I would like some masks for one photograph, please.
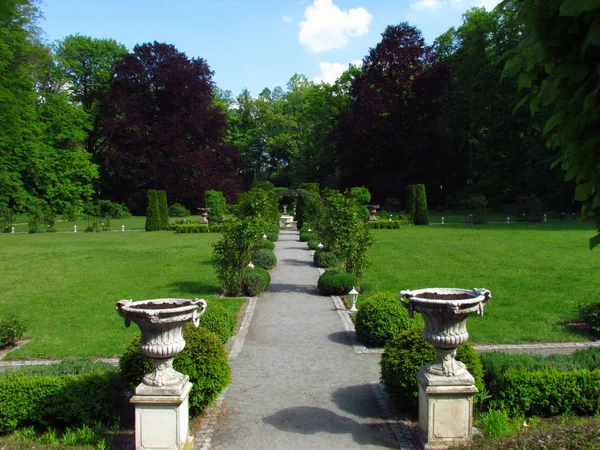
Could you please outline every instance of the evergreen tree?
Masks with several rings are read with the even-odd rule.
[[[146,222],[145,227],[146,231],[159,231],[162,229],[161,224],[160,210],[157,191],[155,190],[147,190],[147,201]]]
[[[427,205],[426,192],[424,184],[414,185],[416,196],[415,206],[414,221],[414,225],[429,225],[429,219]]]

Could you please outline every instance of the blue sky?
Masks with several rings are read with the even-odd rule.
[[[156,41],[172,44],[189,57],[203,57],[215,73],[214,80],[218,87],[231,91],[235,97],[246,87],[255,96],[266,87],[284,86],[294,73],[305,74],[310,80],[331,82],[352,62],[358,62],[379,42],[385,27],[407,21],[419,28],[429,44],[440,34],[461,23],[462,14],[472,6],[492,8],[501,0],[212,0],[44,0],[43,7],[45,20],[40,24],[51,43],[71,34],[79,34],[99,38],[112,38],[132,49],[136,44]]]

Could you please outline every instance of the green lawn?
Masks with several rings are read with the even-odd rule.
[[[11,358],[41,358],[83,356],[110,356],[120,354],[135,332],[140,332],[134,324],[127,330],[122,319],[113,308],[119,299],[137,300],[169,297],[190,298],[198,297],[221,303],[235,311],[241,307],[243,300],[216,300],[220,286],[214,269],[211,264],[212,244],[219,239],[220,234],[176,234],[172,232],[135,233],[91,233],[0,234],[0,316],[13,313],[22,317],[28,326],[27,335],[34,341],[7,355]]]
[[[577,304],[600,301],[599,281],[600,265],[600,250],[588,250],[588,239],[593,233],[593,225],[559,222],[542,224],[517,224],[505,225],[405,227],[399,230],[374,230],[376,240],[370,252],[372,263],[362,283],[366,290],[398,292],[403,289],[417,289],[431,287],[488,288],[493,296],[482,318],[471,316],[468,326],[472,343],[502,343],[570,341],[587,339],[569,326],[568,321],[577,320]]]

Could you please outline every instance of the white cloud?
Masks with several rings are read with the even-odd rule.
[[[362,60],[355,60],[349,64],[335,63],[324,62],[320,62],[319,65],[321,71],[320,75],[313,78],[314,83],[319,83],[323,82],[329,84],[333,84],[342,74],[342,73],[348,69],[350,64],[358,67],[362,66]]]
[[[460,9],[465,10],[475,6],[479,7],[483,6],[489,11],[493,9],[502,0],[417,0],[410,4],[410,9],[416,11],[436,11],[446,6],[450,6],[456,9]]]
[[[352,8],[347,11],[343,11],[330,0],[314,0],[314,3],[305,8],[305,20],[300,23],[300,31],[299,38],[300,42],[314,52],[321,52],[332,49],[346,47],[350,37],[357,37],[366,34],[372,21],[372,16],[364,7]]]
[[[288,23],[292,21],[292,18],[286,15],[285,14],[282,18],[282,20],[284,23]]]

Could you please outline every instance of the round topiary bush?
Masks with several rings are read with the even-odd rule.
[[[268,240],[272,242],[277,242],[278,240],[278,233],[274,232],[266,232],[267,240]]]
[[[314,233],[310,232],[300,232],[299,237],[300,242],[308,242],[312,240],[316,239],[316,237]]]
[[[210,404],[231,381],[231,372],[228,362],[228,357],[223,345],[216,334],[201,327],[195,329],[189,322],[184,328],[183,335],[186,342],[185,350],[175,356],[173,367],[180,372],[189,376],[193,385],[189,396],[190,416],[198,416],[204,408]],[[141,382],[144,374],[154,370],[151,361],[138,350],[141,336],[137,335],[125,350],[119,362],[119,368],[126,386],[132,390]]]
[[[411,410],[417,408],[418,396],[418,386],[416,376],[421,366],[435,360],[435,351],[433,346],[425,341],[422,336],[423,327],[413,327],[402,332],[395,338],[387,342],[380,362],[381,370],[381,379],[387,393],[397,406],[404,410]],[[483,369],[479,356],[468,343],[458,346],[457,359],[463,362],[475,379],[475,385],[481,392],[484,388]]]
[[[222,343],[226,343],[234,333],[237,322],[237,317],[229,310],[220,305],[217,300],[210,302],[205,312],[201,317],[200,326],[218,335]]]
[[[273,251],[275,248],[275,243],[269,240],[263,239],[257,245],[258,248],[264,248]]]
[[[264,248],[256,251],[253,257],[253,262],[254,264],[267,270],[269,270],[276,266],[277,262],[277,259],[275,255],[272,250]]]
[[[312,239],[306,242],[309,249],[313,250],[317,250],[318,248],[319,243],[320,243],[318,239]]]
[[[168,211],[168,215],[171,217],[187,217],[191,215],[191,213],[186,207],[179,203],[175,203],[169,207]]]
[[[264,276],[258,269],[260,269],[258,266],[253,269],[245,269],[242,273],[242,278],[241,282],[244,295],[249,296],[257,296],[261,293],[265,291],[268,285]]]
[[[314,256],[314,260],[317,266],[321,268],[331,268],[340,267],[341,264],[339,260],[333,253],[325,251],[319,251],[321,252],[316,252]]]
[[[347,294],[353,287],[358,286],[358,278],[354,275],[346,272],[340,269],[327,270],[327,271],[319,277],[318,284],[318,288],[321,293],[325,295],[340,295]]]
[[[403,331],[411,327],[414,323],[409,319],[407,310],[400,304],[397,294],[390,292],[380,292],[372,295],[363,302],[356,315],[356,332],[357,338],[365,344],[374,345],[383,345]]]

